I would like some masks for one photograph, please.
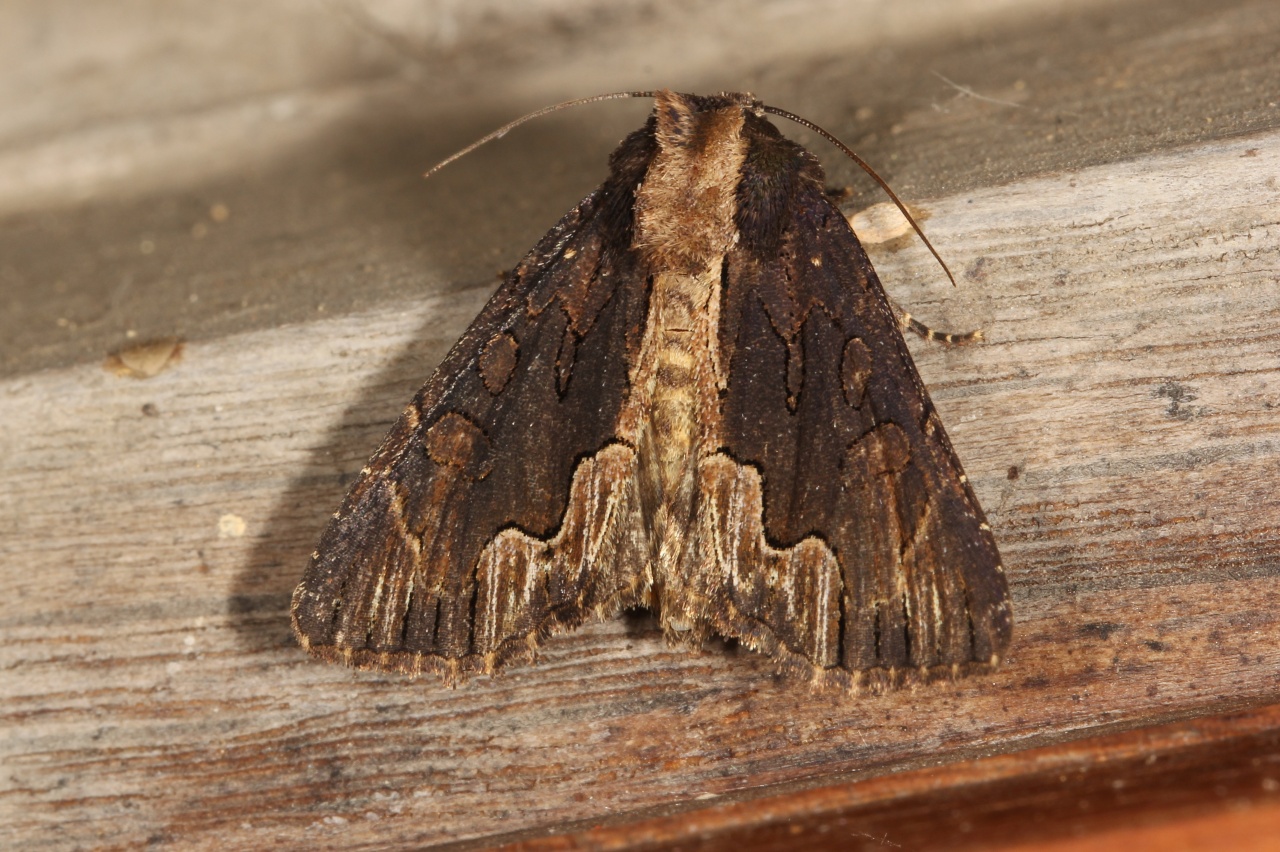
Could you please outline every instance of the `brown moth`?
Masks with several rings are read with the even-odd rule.
[[[543,637],[638,605],[656,610],[667,638],[695,645],[716,633],[767,655],[782,669],[824,685],[854,688],[994,667],[1009,642],[1012,622],[1007,585],[993,536],[911,359],[892,308],[864,251],[840,211],[824,195],[824,174],[815,156],[782,136],[763,114],[777,111],[739,93],[705,97],[657,91],[653,115],[612,153],[608,180],[562,219],[517,266],[402,415],[333,516],[292,599],[293,628],[303,646],[320,658],[404,673],[436,672],[449,684],[531,658]]]

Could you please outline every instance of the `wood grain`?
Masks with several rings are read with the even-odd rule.
[[[812,849],[1014,850],[1101,849],[1159,850],[1192,848],[1246,850],[1273,850],[1280,783],[1280,707],[1274,707],[1166,724],[972,761],[743,802],[707,807],[695,812],[511,843],[503,849],[525,852],[580,849],[633,850],[676,848],[687,851]]]
[[[692,655],[665,647],[653,621],[642,613],[547,642],[540,664],[451,692],[432,681],[356,672],[311,661],[289,637],[288,596],[329,513],[391,420],[486,297],[479,288],[389,309],[188,344],[181,362],[149,380],[122,379],[94,364],[17,376],[0,383],[0,555],[8,588],[1,616],[0,830],[26,847],[351,848],[487,842],[865,778],[1280,701],[1280,497],[1274,484],[1280,464],[1280,134],[1269,133],[922,203],[930,236],[961,275],[958,289],[944,288],[921,248],[872,255],[893,294],[931,325],[985,328],[989,343],[956,348],[912,342],[920,368],[994,527],[1011,580],[1016,628],[1008,661],[996,675],[854,700],[777,678],[756,655],[720,646]]]

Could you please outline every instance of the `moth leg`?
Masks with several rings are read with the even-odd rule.
[[[937,341],[948,344],[962,344],[984,340],[984,334],[981,328],[962,333],[941,331],[934,329],[918,320],[890,298],[890,305],[898,322],[899,328],[904,332],[909,330],[926,340]]]
[[[842,186],[826,186],[823,191],[824,196],[834,205],[838,206],[853,197],[855,193],[853,187],[848,185]]]

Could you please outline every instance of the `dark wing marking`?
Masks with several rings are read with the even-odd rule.
[[[541,634],[580,623],[593,610],[604,615],[632,602],[640,582],[626,573],[643,560],[611,558],[630,538],[616,521],[629,499],[631,449],[613,442],[618,411],[628,395],[628,372],[644,325],[647,277],[629,243],[634,190],[651,155],[652,138],[638,132],[614,154],[612,177],[553,228],[505,282],[403,414],[350,491],[323,536],[293,600],[293,626],[302,643],[318,656],[362,666],[410,672],[435,671],[451,681],[529,654]],[[544,452],[553,439],[558,452]]]
[[[838,608],[819,601],[813,609],[836,621],[787,617],[788,600],[804,597],[792,589],[767,582],[771,558],[755,558],[755,579],[725,585],[717,630],[766,651],[789,667],[810,668],[816,678],[847,683],[852,673],[872,671],[872,679],[943,669],[952,671],[995,663],[1010,639],[1011,619],[1006,583],[993,537],[918,375],[872,265],[842,215],[823,197],[821,169],[806,151],[757,125],[740,192],[740,243],[727,258],[720,342],[729,377],[723,397],[724,454],[762,481],[763,529],[757,552],[794,550],[803,543],[810,554],[802,583],[811,587],[825,576],[815,545],[821,542],[838,561],[840,588],[819,597],[839,596]],[[761,226],[754,227],[756,211],[783,207],[790,215],[759,216]],[[735,570],[751,570],[752,558],[744,551]],[[746,494],[751,482],[733,485]]]

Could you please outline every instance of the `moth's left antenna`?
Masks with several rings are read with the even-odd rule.
[[[425,173],[424,177],[428,178],[446,166],[490,141],[503,137],[511,130],[526,122],[563,109],[600,101],[625,98],[652,98],[655,92],[641,91],[631,91],[602,94],[566,101],[536,110],[510,122],[469,145],[438,163]]]

